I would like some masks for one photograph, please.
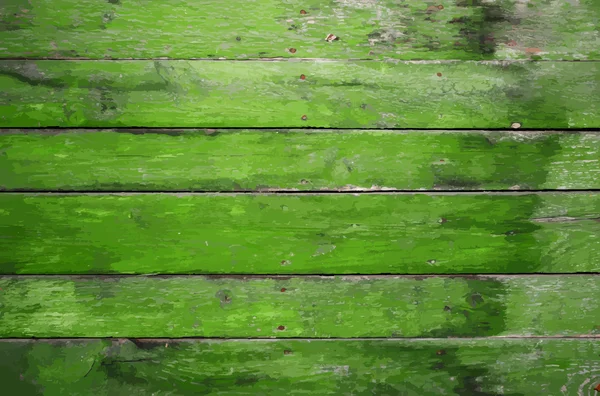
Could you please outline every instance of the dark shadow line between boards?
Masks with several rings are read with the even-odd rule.
[[[229,341],[268,342],[303,341],[383,341],[406,342],[461,342],[495,340],[499,341],[506,340],[580,340],[598,340],[600,343],[600,335],[560,336],[511,335],[507,336],[488,336],[470,337],[466,336],[441,338],[437,337],[327,337],[215,337],[189,336],[173,337],[125,337],[121,336],[87,337],[83,336],[57,337],[38,337],[34,336],[24,337],[6,337],[0,338],[0,343],[5,342],[11,342],[34,341],[40,342],[49,341],[86,341],[119,340],[161,342],[190,342],[215,341],[220,342]]]
[[[19,194],[62,195],[113,195],[117,194],[128,195],[149,195],[153,194],[174,195],[268,195],[350,195],[359,194],[382,195],[415,195],[419,194],[438,195],[516,195],[539,194],[597,193],[599,193],[600,189],[548,189],[494,190],[490,189],[482,190],[449,190],[439,189],[429,190],[371,189],[327,190],[293,190],[285,189],[247,190],[128,190],[66,190],[4,189],[0,190],[0,195]]]
[[[23,278],[58,278],[81,279],[106,279],[129,278],[155,278],[159,279],[178,278],[199,278],[253,280],[269,279],[278,280],[289,280],[295,278],[335,279],[340,277],[370,279],[402,278],[420,280],[427,278],[452,278],[479,280],[503,278],[542,277],[551,277],[568,276],[572,277],[589,276],[595,277],[600,276],[600,272],[589,271],[585,272],[541,273],[537,272],[523,273],[461,273],[452,274],[426,273],[422,274],[406,273],[337,273],[333,274],[313,273],[287,273],[273,274],[239,273],[226,274],[222,273],[142,273],[138,274],[126,273],[71,273],[33,274],[29,273],[17,274],[0,274],[0,279]]]
[[[500,132],[561,132],[567,134],[575,134],[579,132],[600,132],[600,127],[588,128],[514,128],[507,127],[503,128],[498,127],[494,128],[485,127],[455,128],[447,128],[439,127],[435,128],[413,127],[387,127],[383,128],[371,127],[334,127],[312,126],[279,126],[275,127],[269,126],[251,126],[231,127],[209,126],[171,126],[167,127],[145,126],[111,126],[99,127],[73,126],[5,127],[0,126],[0,134],[7,132],[25,130],[39,131],[48,130],[78,130],[127,132],[131,130],[174,131],[178,130],[187,131],[201,130],[228,131],[253,130],[278,131],[308,131],[312,130],[325,131],[375,131],[379,132],[408,131],[450,132],[454,131],[475,132],[497,131]]]

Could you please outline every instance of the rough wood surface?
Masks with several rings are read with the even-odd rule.
[[[595,296],[600,292],[600,275],[534,275],[530,276],[409,277],[379,276],[249,278],[188,276],[149,277],[141,276],[118,277],[80,276],[0,276],[2,315],[0,319],[0,337],[238,337],[242,338],[265,337],[463,337],[486,336],[576,336],[600,334],[600,304]]]
[[[485,194],[432,195],[424,194],[329,194],[281,195],[173,194],[91,195],[29,194],[5,193],[0,196],[0,272],[6,274],[165,273],[311,274],[384,273],[486,273],[581,272],[600,271],[600,193]]]
[[[13,395],[147,395],[221,394],[232,395],[394,395],[417,396],[430,395],[483,396],[510,395],[595,396],[594,388],[600,383],[599,340],[552,340],[513,339],[503,340],[344,340],[208,341],[176,340],[120,340],[78,340],[0,341],[0,378],[4,390]]]
[[[219,58],[240,59],[273,57],[395,59],[506,59],[523,58],[546,59],[599,59],[600,35],[597,28],[600,8],[597,0],[441,0],[437,2],[416,0],[338,0],[327,2],[320,0],[259,1],[177,0],[140,2],[128,0],[3,0],[0,6],[0,57],[101,58]],[[326,38],[330,33],[340,38],[329,43]]]
[[[191,191],[324,190],[391,189],[404,190],[434,189],[453,190],[480,190],[585,189],[600,188],[600,134],[579,132],[556,133],[544,132],[414,131],[396,131],[242,130],[0,130],[0,190],[73,191]]]
[[[600,62],[500,62],[401,63],[326,61],[312,62],[210,61],[1,61],[0,66],[0,127],[118,127],[273,127],[414,128],[510,128],[513,124],[525,128],[573,129],[600,127]]]

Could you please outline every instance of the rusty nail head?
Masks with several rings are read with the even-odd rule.
[[[294,48],[289,48],[289,52],[292,53],[296,53],[297,50]]]

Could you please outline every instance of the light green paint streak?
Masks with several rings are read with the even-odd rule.
[[[4,0],[0,6],[0,57],[101,58],[217,58],[240,59],[277,57],[386,59],[513,59],[518,58],[565,59],[599,59],[600,35],[597,29],[600,8],[596,0],[547,0],[525,1],[499,0],[491,2],[465,0],[429,2],[418,0],[350,0],[328,1],[316,0],[264,1],[175,0],[140,2],[128,0]],[[342,38],[332,43],[325,41],[327,34],[334,34]],[[444,5],[444,10],[430,9],[435,5]]]
[[[513,122],[520,122],[523,128],[548,128],[567,129],[600,127],[600,63],[591,62],[495,63],[462,62],[445,64],[358,62],[304,62],[112,61],[1,61],[0,66],[0,127],[129,127],[136,126],[159,127],[272,127],[481,128],[509,128]]]
[[[600,303],[593,297],[600,289],[600,276],[547,275],[543,276],[430,277],[412,278],[387,276],[371,278],[360,277],[285,277],[281,278],[173,277],[57,277],[37,276],[0,278],[2,313],[0,328],[0,337],[242,337],[344,337],[463,337],[508,335],[513,336],[575,336],[599,333]]]
[[[147,191],[250,191],[270,189],[299,190],[413,189],[477,190],[492,189],[577,189],[600,188],[600,134],[583,132],[565,133],[502,132],[387,131],[249,130],[240,131],[214,130],[107,130],[95,131],[67,130],[6,130],[0,133],[0,188],[6,190]]]
[[[587,272],[600,270],[600,194],[558,193],[554,194],[496,195],[396,195],[392,194],[342,195],[186,195],[152,194],[114,195],[0,194],[0,273],[45,274],[149,273],[328,274],[366,273],[486,273]]]

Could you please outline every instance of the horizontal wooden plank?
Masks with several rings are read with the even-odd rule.
[[[191,0],[154,1],[141,3],[124,0],[4,0],[0,6],[0,55],[4,57],[102,58],[217,58],[242,59],[267,57],[435,59],[508,59],[533,57],[544,59],[599,59],[600,35],[597,29],[600,7],[596,0],[545,0],[539,1],[517,0],[476,1],[468,0],[441,0],[436,3],[413,0],[340,0],[333,2],[318,0],[286,1],[264,0],[259,2],[206,0],[201,3]],[[330,34],[338,36],[338,40],[329,42],[325,39]]]
[[[404,277],[393,276],[299,277],[230,277],[176,276],[156,277],[134,276],[32,276],[0,276],[2,315],[0,319],[0,337],[252,337],[344,337],[463,337],[486,336],[575,336],[599,334],[600,302],[594,297],[600,290],[600,275],[571,275]]]
[[[600,193],[489,194],[428,195],[424,194],[309,194],[297,195],[157,194],[91,195],[30,194],[0,193],[0,272],[7,274],[214,273],[260,274],[441,273],[560,273],[600,271]]]
[[[571,129],[600,127],[600,62],[477,62],[423,63],[341,62],[132,61],[0,61],[0,127],[219,127],[245,127],[442,128],[508,128],[512,127]]]
[[[599,340],[533,340],[522,339],[406,341],[330,340],[225,341],[137,340],[74,340],[0,341],[0,376],[4,389],[11,394],[78,395],[84,394],[137,395],[166,394],[221,394],[252,395],[260,394],[367,395],[396,395],[417,396],[438,394],[449,395],[540,395],[590,396],[600,381],[600,364],[597,357]]]
[[[414,190],[425,189],[464,190],[596,189],[600,188],[600,134],[579,132],[558,133],[542,132],[418,131],[391,131],[247,130],[5,130],[0,132],[0,190],[125,191],[186,191],[335,190],[380,189]]]

